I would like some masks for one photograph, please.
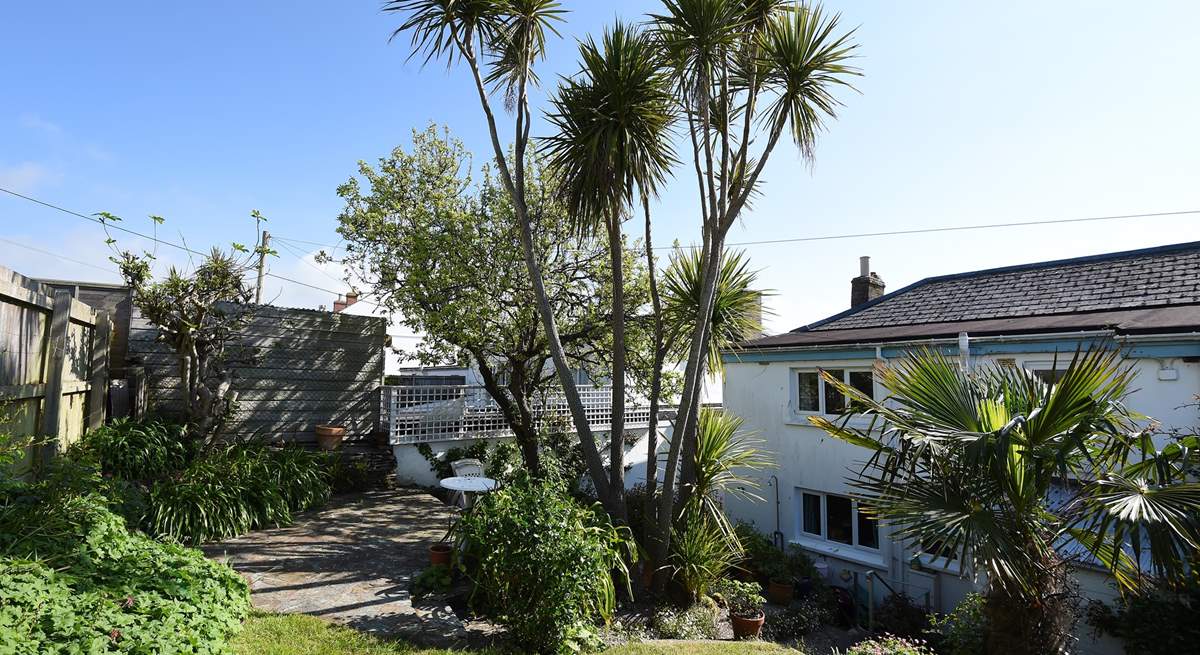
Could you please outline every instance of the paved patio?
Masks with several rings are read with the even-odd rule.
[[[427,546],[440,539],[446,530],[448,514],[442,502],[425,492],[409,488],[336,496],[323,510],[302,514],[292,526],[250,533],[229,541],[203,547],[208,556],[226,560],[249,580],[254,606],[265,611],[311,614],[383,636],[400,637],[425,645],[436,646],[475,645],[489,641],[494,629],[485,622],[462,622],[446,604],[423,599],[415,604],[408,593],[411,577],[428,565]]]

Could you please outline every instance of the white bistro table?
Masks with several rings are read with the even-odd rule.
[[[466,505],[470,507],[473,500],[471,494],[491,492],[497,488],[498,484],[496,480],[485,477],[462,477],[456,476],[444,478],[440,482],[440,486],[447,489],[463,493]]]

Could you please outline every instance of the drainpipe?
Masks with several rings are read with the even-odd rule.
[[[970,338],[968,332],[960,332],[958,336],[958,349],[959,353],[960,367],[964,372],[969,371],[970,367]]]

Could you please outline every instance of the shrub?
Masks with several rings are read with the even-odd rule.
[[[207,559],[199,552],[176,545],[160,543],[125,528],[124,521],[108,509],[98,495],[76,495],[49,488],[44,482],[5,494],[0,505],[0,652],[25,654],[42,653],[221,653],[250,608],[247,583],[229,568]]]
[[[446,566],[430,566],[413,577],[410,592],[412,597],[418,599],[431,594],[444,593],[450,589],[452,584],[452,573],[450,568]]]
[[[762,589],[757,583],[740,581],[726,578],[719,581],[714,587],[713,591],[725,604],[731,614],[749,618],[761,615],[766,600],[761,593]]]
[[[937,650],[944,655],[975,655],[984,652],[987,632],[988,628],[984,611],[985,599],[981,594],[972,593],[967,595],[949,614],[942,616],[930,615],[930,627],[938,645]],[[1129,652],[1148,652],[1135,649]],[[1170,651],[1176,653],[1181,651]]]
[[[326,501],[330,493],[330,473],[324,455],[294,447],[275,449],[256,444],[238,444],[217,448],[199,457],[175,477],[157,482],[150,488],[143,528],[155,536],[173,538],[185,543],[194,544],[233,537],[254,529],[284,525],[292,522],[292,513],[309,509]]]
[[[1118,600],[1114,608],[1095,600],[1087,609],[1087,622],[1099,632],[1109,634],[1121,640],[1126,652],[1150,655],[1174,655],[1194,651],[1200,643],[1200,622],[1196,621],[1200,613],[1200,573],[1193,567],[1191,580],[1178,589],[1151,588]]]
[[[453,447],[440,454],[435,454],[430,446],[426,443],[417,444],[418,453],[429,463],[432,472],[440,479],[453,476],[454,474],[451,463],[458,460],[468,458],[476,459],[486,463],[488,456],[488,442],[480,440],[472,443],[465,447]]]
[[[829,589],[822,589],[800,600],[794,602],[785,610],[769,617],[764,625],[763,637],[773,641],[790,642],[817,630],[834,619],[837,600]]]
[[[705,598],[699,602],[685,609],[670,607],[661,608],[656,611],[651,621],[650,628],[662,639],[672,639],[695,640],[717,638],[716,620],[717,616],[717,608],[711,599]]]
[[[78,443],[72,446],[72,457],[92,456],[103,473],[128,481],[143,481],[161,478],[184,468],[191,457],[189,450],[186,426],[155,419],[138,421],[126,418],[121,418],[86,433]]]
[[[846,655],[935,655],[934,651],[927,646],[923,640],[884,635],[860,642],[846,651]]]
[[[713,521],[697,513],[691,513],[677,526],[671,545],[670,561],[675,581],[681,585],[691,601],[695,602],[708,594],[713,585],[723,578],[736,559],[727,535]]]
[[[616,591],[612,573],[615,569],[627,583],[624,557],[633,557],[627,530],[614,528],[599,507],[584,507],[571,498],[560,481],[534,480],[520,473],[512,483],[482,498],[474,508],[463,516],[457,527],[464,550],[464,570],[484,594],[518,647],[542,653],[567,652],[596,645],[599,637],[594,627],[598,619],[608,620],[616,604]]]
[[[916,604],[912,598],[905,593],[901,592],[889,595],[874,613],[874,630],[879,633],[883,633],[899,637],[921,637],[926,631],[930,623],[929,613],[922,607]]]

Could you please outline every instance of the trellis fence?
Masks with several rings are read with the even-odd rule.
[[[482,385],[440,385],[436,386],[383,386],[382,420],[386,423],[392,444],[405,444],[464,439],[497,438],[513,436],[500,408]],[[612,386],[580,386],[579,391],[590,426],[597,431],[607,430],[611,424]],[[571,429],[571,413],[565,397],[560,390],[536,396],[531,403],[531,410],[538,421],[562,421]],[[649,421],[649,406],[643,403],[627,403],[625,421],[627,429],[646,428]]]
[[[47,458],[81,435],[85,429],[98,426],[103,422],[106,409],[107,376],[111,323],[108,316],[73,298],[68,290],[54,290],[6,268],[0,267],[0,429],[15,435],[35,435],[46,439],[40,455]]]

